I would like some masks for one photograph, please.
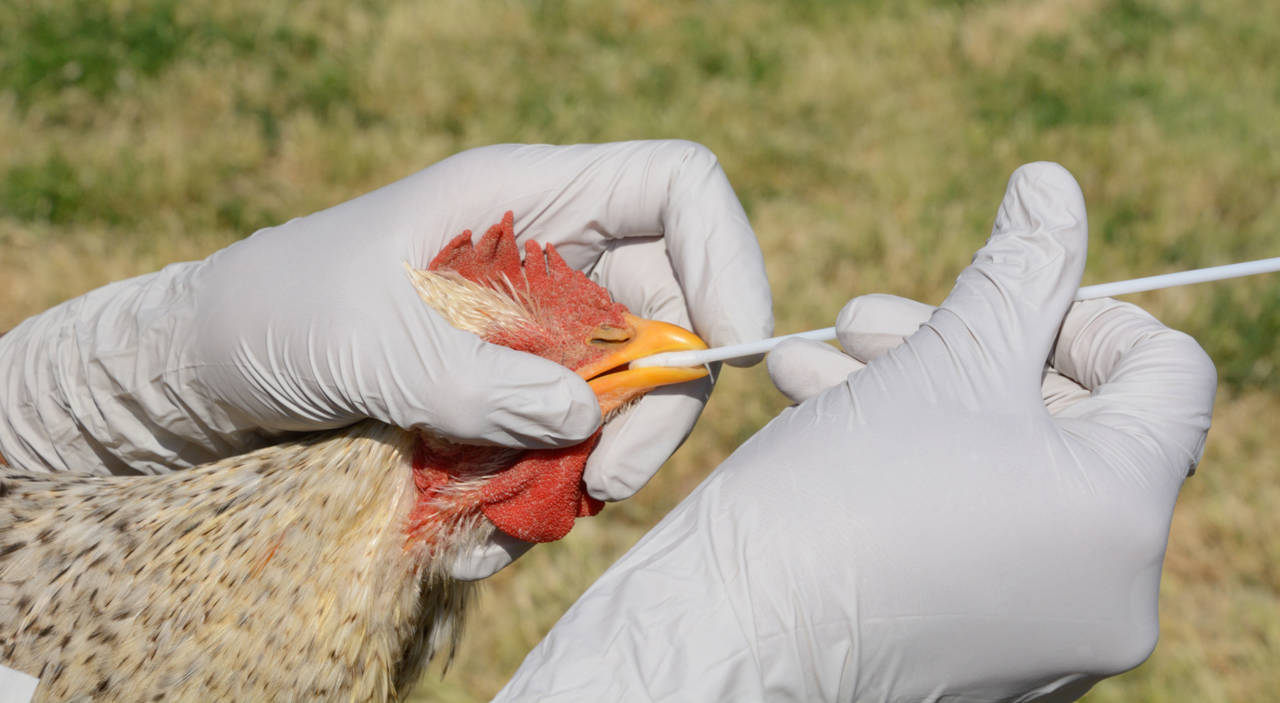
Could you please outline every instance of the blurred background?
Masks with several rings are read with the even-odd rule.
[[[284,3],[241,0],[0,0],[0,329],[95,286],[205,255],[258,229],[344,201],[469,147],[499,142],[574,143],[674,136],[703,142],[718,154],[760,236],[774,292],[779,333],[829,325],[849,296],[886,291],[937,304],[988,231],[1009,173],[1023,161],[1061,161],[1079,178],[1090,209],[1091,244],[1085,284],[1280,254],[1280,3],[1111,0],[808,2],[339,2]],[[1180,494],[1162,583],[1160,644],[1147,664],[1095,688],[1089,702],[1272,700],[1280,678],[1280,511],[1280,354],[1280,275],[1131,296],[1167,323],[1195,335],[1218,365],[1221,387],[1204,463]],[[487,701],[576,596],[730,452],[786,404],[761,370],[728,370],[692,438],[639,496],[579,525],[565,541],[540,548],[488,584],[461,651],[445,677],[435,666],[414,701]]]

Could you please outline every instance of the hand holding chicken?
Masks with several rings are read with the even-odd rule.
[[[690,142],[659,141],[561,147],[502,145],[470,150],[347,203],[265,230],[208,258],[101,288],[24,322],[0,340],[0,452],[12,465],[32,470],[133,474],[158,473],[209,463],[278,441],[290,433],[339,428],[369,418],[402,428],[425,430],[456,440],[522,448],[563,447],[581,442],[600,428],[600,409],[588,384],[559,364],[497,346],[456,328],[419,300],[402,267],[423,268],[460,230],[492,224],[508,209],[515,212],[516,238],[554,244],[570,267],[587,273],[638,314],[694,329],[713,345],[767,337],[773,323],[762,257],[744,213],[713,154]],[[711,388],[708,380],[644,398],[605,428],[583,474],[589,495],[616,501],[636,492],[688,434]],[[507,564],[528,545],[503,538],[480,545],[457,565],[456,575],[481,579]]]

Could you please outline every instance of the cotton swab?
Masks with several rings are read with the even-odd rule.
[[[1204,282],[1214,281],[1265,273],[1280,271],[1280,257],[1271,258],[1087,286],[1079,288],[1075,300],[1101,298]],[[664,366],[669,367],[696,366],[713,362],[752,356],[768,352],[787,339],[832,340],[836,338],[836,327],[820,329],[779,336],[753,342],[712,348],[704,350],[660,353],[632,361],[629,368]]]

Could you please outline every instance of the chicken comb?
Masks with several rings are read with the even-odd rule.
[[[590,343],[583,335],[601,327],[626,328],[626,307],[613,301],[606,290],[569,265],[550,243],[543,247],[533,240],[525,241],[523,262],[515,240],[513,212],[507,211],[499,223],[489,228],[475,244],[469,229],[452,240],[432,261],[427,270],[452,272],[477,285],[486,287],[508,298],[518,298],[518,304],[535,318],[537,324],[513,330],[497,326],[478,332],[488,341],[535,354],[577,370]],[[599,431],[585,442],[567,448],[526,451],[516,462],[493,477],[475,497],[482,514],[501,531],[528,542],[556,541],[569,532],[576,517],[595,515],[604,504],[588,495],[581,477],[587,458],[599,438]],[[420,491],[429,493],[454,480],[451,471],[458,463],[424,446],[413,462]],[[416,516],[417,525],[427,518]]]
[[[514,213],[508,210],[500,222],[490,227],[477,243],[472,243],[472,230],[466,230],[452,240],[430,263],[428,270],[450,270],[473,282],[503,292],[514,291],[538,311],[540,320],[552,327],[569,328],[573,325],[625,325],[622,316],[627,311],[625,306],[614,302],[606,290],[569,265],[550,243],[543,247],[533,239],[525,242],[525,255],[522,263],[514,233]]]
[[[430,263],[427,270],[451,270],[474,282],[493,287],[502,283],[504,278],[514,284],[523,278],[522,265],[513,230],[514,216],[512,211],[507,211],[500,223],[491,226],[476,246],[472,242],[472,231],[468,228],[447,244]]]

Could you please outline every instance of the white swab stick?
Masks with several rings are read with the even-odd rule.
[[[1075,300],[1101,298],[1204,282],[1214,281],[1265,273],[1280,271],[1280,257],[1271,258],[1087,286],[1079,288]],[[836,327],[820,329],[785,335],[752,342],[694,351],[682,351],[661,353],[632,361],[629,367],[634,368],[662,366],[671,367],[696,366],[714,362],[751,356],[768,352],[785,340],[798,338],[825,341],[836,339]]]
[[[1079,287],[1075,300],[1083,300],[1114,296],[1204,282],[1214,281],[1272,272],[1280,271],[1280,257],[1270,258],[1152,276],[1116,282]]]

